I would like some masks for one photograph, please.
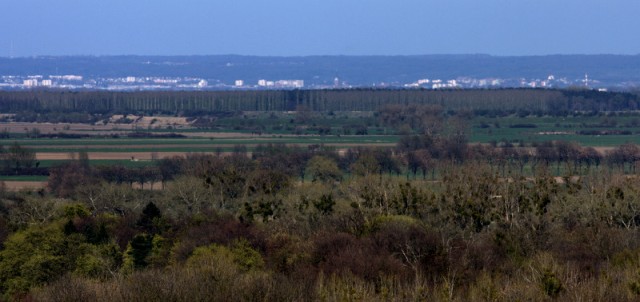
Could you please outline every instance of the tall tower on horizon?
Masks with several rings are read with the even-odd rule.
[[[589,74],[585,73],[584,83],[585,87],[589,87],[588,83],[589,83],[588,75]]]

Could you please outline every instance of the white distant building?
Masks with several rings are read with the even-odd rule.
[[[51,87],[52,85],[52,80],[48,79],[46,80],[42,80],[41,82],[41,86],[47,87]]]
[[[263,87],[289,88],[303,88],[304,86],[304,81],[302,80],[286,80],[270,81],[262,79],[258,81],[258,86]],[[236,81],[236,86],[238,86],[238,81]]]
[[[178,79],[156,78],[152,80],[154,81],[153,82],[157,84],[176,84],[178,83]]]
[[[37,87],[38,85],[38,80],[36,79],[25,79],[27,80],[23,80],[23,86],[28,87]]]
[[[458,84],[457,80],[448,80],[445,82],[441,80],[437,79],[439,80],[435,80],[431,81],[432,85],[432,89],[438,89],[455,88],[459,87],[459,82]]]
[[[125,79],[125,80],[127,83],[131,83],[136,82],[136,77],[135,77],[130,76]]]
[[[202,80],[198,82],[198,86],[199,88],[203,88],[207,86],[208,86],[208,82],[206,80]]]
[[[235,82],[235,86],[237,87],[241,87],[244,86],[244,81],[242,80],[236,80]]]
[[[417,82],[418,86],[419,85],[429,84],[430,80],[428,79],[419,79]]]
[[[83,77],[78,75],[64,75],[60,77],[62,80],[69,81],[82,81],[83,79]]]
[[[300,88],[304,87],[304,81],[302,80],[280,80],[275,83],[275,84],[277,87],[288,88]]]

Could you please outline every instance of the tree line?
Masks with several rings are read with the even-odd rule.
[[[48,175],[48,169],[40,167],[40,162],[36,159],[36,155],[34,151],[15,142],[7,147],[0,145],[0,175]]]
[[[320,177],[325,173],[336,175],[335,179],[358,174],[386,173],[411,177],[435,175],[438,169],[445,163],[462,163],[466,161],[484,162],[504,172],[508,168],[522,171],[534,169],[539,165],[554,167],[555,174],[559,175],[563,173],[584,174],[602,165],[610,170],[618,170],[624,173],[634,173],[640,160],[640,147],[629,142],[601,153],[592,147],[586,147],[574,142],[556,141],[535,142],[530,144],[504,142],[489,144],[469,144],[463,129],[444,130],[437,126],[430,127],[426,134],[403,135],[395,148],[375,148],[355,147],[344,150],[339,150],[321,145],[302,146],[278,144],[258,145],[251,151],[240,145],[233,148],[234,158],[245,158],[251,153],[249,160],[264,160],[264,170],[281,171],[296,180],[303,181]],[[50,175],[52,182],[61,181],[60,185],[74,187],[74,180],[87,180],[90,175],[112,183],[144,186],[159,183],[163,185],[184,171],[191,170],[202,172],[202,168],[193,165],[204,158],[211,162],[225,161],[219,156],[194,153],[186,156],[158,159],[149,166],[132,168],[121,165],[90,166],[87,151],[79,151],[79,158],[83,158],[80,168],[75,160],[51,167],[41,167],[33,150],[15,142],[6,147],[0,146],[0,175]],[[338,167],[330,171],[319,171],[327,166]],[[311,159],[320,155],[322,160],[312,163]],[[72,176],[65,174],[67,170],[78,175]],[[455,122],[450,122],[448,126],[453,128],[465,126],[451,126]],[[434,131],[440,131],[436,136]]]
[[[506,89],[431,90],[376,89],[342,89],[344,90],[240,91],[157,92],[153,91],[127,92],[88,91],[0,91],[0,111],[10,113],[37,113],[36,119],[43,116],[56,120],[91,121],[92,117],[85,114],[127,113],[184,115],[191,116],[240,111],[292,111],[301,106],[313,111],[374,111],[386,105],[393,104],[406,105],[411,104],[434,105],[442,106],[447,111],[469,110],[479,115],[502,115],[514,113],[564,115],[575,112],[619,111],[638,110],[640,103],[637,94],[617,92],[602,92],[590,90]]]

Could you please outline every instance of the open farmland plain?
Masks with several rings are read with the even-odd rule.
[[[67,162],[82,152],[87,154],[91,165],[122,165],[130,167],[153,166],[158,159],[197,153],[210,154],[251,153],[256,147],[272,144],[295,146],[309,150],[328,149],[343,153],[347,150],[360,147],[395,148],[403,137],[428,132],[441,133],[446,136],[462,130],[468,144],[509,145],[528,147],[547,141],[567,141],[594,147],[602,153],[625,143],[640,144],[640,113],[633,110],[639,103],[635,95],[619,93],[598,93],[584,90],[517,90],[419,91],[368,90],[276,92],[244,92],[197,94],[189,93],[115,93],[90,92],[78,94],[62,94],[58,92],[4,93],[0,96],[0,106],[5,112],[0,117],[0,145],[18,144],[34,152],[41,167],[50,168]],[[95,102],[96,98],[112,101]]]
[[[99,125],[23,122],[15,124],[8,122],[0,124],[0,129],[4,129],[5,138],[0,139],[0,144],[7,146],[16,143],[33,151],[42,167],[54,167],[75,158],[78,152],[86,152],[92,165],[121,165],[129,167],[154,166],[155,160],[194,153],[213,154],[227,154],[240,150],[251,153],[258,145],[281,144],[311,149],[320,147],[343,151],[350,148],[369,147],[394,148],[402,136],[397,129],[375,122],[368,126],[369,117],[351,117],[353,123],[362,123],[365,130],[357,135],[350,133],[345,135],[343,127],[331,127],[334,118],[326,116],[318,119],[314,123],[327,125],[330,130],[326,133],[320,134],[305,130],[282,131],[277,125],[284,124],[295,118],[295,114],[284,114],[279,118],[274,120],[259,133],[247,130],[237,130],[233,123],[221,129],[199,129],[185,122],[178,128],[165,128],[177,126],[166,123],[164,127],[145,129],[136,124],[126,125],[111,124]],[[465,126],[470,144],[513,144],[525,146],[546,141],[573,141],[585,146],[595,147],[603,155],[614,147],[626,143],[640,144],[640,124],[635,116],[616,116],[566,117],[560,118],[511,115],[507,117],[470,117]],[[45,178],[37,181],[29,180],[4,180],[8,189],[15,190],[43,187],[47,182]],[[251,118],[257,123],[262,117],[257,115]],[[176,137],[158,137],[169,133]],[[139,120],[151,120],[143,117],[135,117]],[[69,134],[78,136],[68,139]],[[140,137],[129,137],[132,133]]]

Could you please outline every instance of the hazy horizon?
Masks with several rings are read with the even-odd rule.
[[[598,0],[587,1],[569,0],[561,1],[457,0],[453,1],[407,0],[394,2],[378,0],[334,0],[301,2],[290,0],[275,0],[267,3],[244,0],[211,2],[203,0],[173,1],[136,1],[114,0],[106,2],[93,0],[81,1],[7,0],[0,14],[6,25],[0,31],[0,57],[65,56],[106,56],[129,55],[153,56],[212,55],[274,56],[331,56],[336,55],[397,56],[443,54],[487,54],[495,56],[591,55],[595,54],[640,55],[640,40],[634,39],[640,28],[640,19],[635,16],[640,9],[640,1],[624,0],[606,2]]]
[[[387,54],[383,55],[375,54],[319,54],[297,55],[270,55],[248,54],[236,54],[230,53],[228,54],[178,54],[174,55],[170,54],[84,54],[75,54],[67,55],[63,54],[57,55],[44,54],[24,56],[15,56],[11,57],[0,55],[1,59],[25,59],[36,58],[57,57],[61,58],[68,57],[93,57],[97,58],[102,57],[188,57],[222,57],[226,56],[249,57],[280,58],[334,57],[417,57],[440,56],[485,56],[498,58],[523,57],[542,57],[565,56],[640,56],[640,53],[632,54],[600,53],[588,54],[582,53],[561,53],[541,54],[519,55],[498,55],[482,53],[444,53],[422,54]]]

